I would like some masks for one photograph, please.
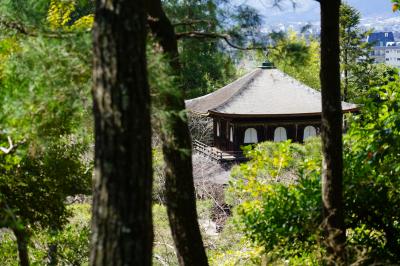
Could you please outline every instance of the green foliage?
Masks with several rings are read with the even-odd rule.
[[[340,48],[341,50],[340,57],[342,76],[343,100],[348,101],[358,102],[369,88],[369,81],[372,80],[371,73],[374,69],[373,60],[369,55],[371,50],[371,45],[364,41],[370,32],[361,30],[359,26],[361,17],[360,13],[354,8],[345,3],[340,6]]]
[[[23,28],[28,29],[28,32],[43,33],[51,31],[55,32],[58,31],[71,31],[90,30],[93,23],[94,1],[88,0],[6,0],[0,2],[0,8],[4,20],[15,23]],[[12,29],[5,27],[6,30],[12,30]]]
[[[269,35],[274,42],[274,46],[269,55],[274,62],[276,61],[284,64],[284,66],[289,65],[289,66],[302,65],[306,63],[309,58],[309,54],[308,47],[306,41],[304,37],[298,38],[297,34],[293,31],[289,31],[287,34],[283,32],[274,32]]]
[[[91,206],[88,204],[73,204],[68,207],[73,213],[72,217],[69,219],[69,223],[60,231],[58,231],[54,234],[49,234],[50,239],[46,242],[57,244],[57,256],[62,265],[88,265],[89,255],[91,210]]]
[[[232,173],[233,179],[230,185],[233,190],[230,192],[240,191],[240,195],[233,194],[233,198],[240,201],[249,198],[258,198],[265,191],[267,186],[273,184],[286,183],[284,184],[293,183],[293,177],[296,176],[298,169],[303,169],[302,175],[307,176],[315,171],[319,169],[321,160],[320,156],[320,143],[316,140],[308,140],[306,145],[297,144],[289,141],[276,143],[272,142],[266,142],[254,147],[248,146],[243,148],[246,157],[250,158],[249,162],[233,168]],[[235,205],[235,202],[229,202]]]
[[[398,251],[400,247],[400,216],[398,210],[400,203],[400,167],[399,163],[400,145],[400,117],[399,113],[400,99],[400,90],[399,75],[393,74],[382,80],[383,85],[375,87],[370,90],[362,112],[353,121],[347,135],[344,155],[345,167],[345,180],[346,188],[345,192],[347,215],[347,224],[352,228],[357,228],[351,239],[354,243],[368,247],[374,255],[393,258],[398,261],[400,259]]]
[[[0,42],[0,72],[0,99],[2,103],[0,110],[0,146],[9,147],[8,138],[12,140],[14,145],[9,153],[0,153],[0,226],[20,231],[28,238],[39,230],[60,230],[66,223],[71,213],[66,207],[65,202],[66,196],[78,193],[89,193],[91,185],[92,166],[90,144],[92,140],[90,88],[91,84],[90,55],[91,47],[90,36],[84,33],[73,35],[75,38],[48,38],[39,36],[31,37],[15,35],[11,37],[6,31]],[[27,14],[41,4],[30,7],[19,1],[0,6],[10,13],[15,12],[17,7]],[[46,27],[45,14],[40,13],[43,17],[30,22],[22,16],[17,23],[34,25],[41,23],[35,32],[39,32]]]
[[[371,64],[367,62],[360,62],[351,66],[352,75],[349,78],[349,86],[348,97],[350,101],[356,103],[360,104],[364,104],[364,99],[368,96],[370,88],[377,85],[377,83],[381,82],[382,77],[386,76],[388,72],[392,72],[392,68],[384,64]]]
[[[291,144],[290,141],[277,143],[266,142],[258,145],[253,149],[246,149],[245,153],[252,160],[235,169],[230,185],[231,198],[239,199],[240,203],[236,209],[239,228],[256,246],[261,246],[270,259],[277,253],[282,257],[291,257],[304,252],[310,252],[314,249],[319,237],[318,229],[321,218],[321,194],[319,186],[320,182],[320,144],[318,140],[306,141],[305,146],[298,144]]]
[[[1,253],[0,260],[0,264],[6,266],[16,266],[20,264],[18,264],[18,260],[17,245],[15,239],[11,230],[7,230],[3,229],[0,232],[0,255]]]
[[[217,43],[214,41],[185,40],[181,44],[181,49],[180,57],[182,64],[183,85],[187,92],[188,98],[190,98],[206,94],[214,91],[224,86],[236,77],[236,74],[232,59],[222,52],[218,50]]]
[[[58,228],[64,224],[69,213],[66,211],[64,203],[66,196],[78,193],[87,193],[90,186],[90,182],[91,174],[88,168],[80,162],[82,151],[80,145],[69,144],[69,140],[62,139],[60,142],[56,142],[46,148],[46,152],[40,151],[36,151],[35,155],[28,154],[24,154],[23,146],[20,146],[18,151],[14,154],[0,156],[0,166],[2,170],[0,177],[0,184],[1,204],[7,206],[12,210],[12,220],[8,219],[1,219],[1,226],[4,227],[16,228],[18,226],[12,221],[19,221],[23,227],[29,225],[32,227],[40,226],[44,227],[48,226]],[[0,211],[0,217],[3,218],[3,211]],[[4,216],[9,217],[8,212]]]
[[[278,68],[289,75],[305,84],[319,91],[320,87],[319,75],[320,61],[319,41],[312,39],[308,41],[303,37],[298,37],[296,33],[291,31],[287,34],[281,32],[271,34],[271,37],[274,42],[274,48],[270,50],[269,56],[276,66]]]
[[[361,17],[359,12],[352,7],[346,4],[341,4],[340,19],[340,42],[341,54],[340,58],[342,75],[343,99],[358,103],[361,102],[371,83],[381,75],[383,66],[373,64],[373,59],[368,56],[371,48],[369,44],[364,42],[365,38],[370,32],[361,30],[359,27]],[[276,66],[284,72],[314,89],[320,90],[319,70],[320,72],[320,48],[319,41],[313,38],[306,40],[303,36],[299,36],[294,32],[289,31],[288,33],[278,32],[273,32],[270,36],[274,43],[273,47],[270,51],[269,56]]]
[[[344,186],[345,220],[347,229],[349,262],[362,261],[366,264],[377,262],[399,262],[398,251],[400,247],[400,216],[398,210],[400,203],[399,155],[400,139],[400,84],[398,75],[392,71],[376,82],[376,86],[370,89],[361,113],[350,120],[350,127],[344,141]],[[321,210],[321,186],[320,182],[321,168],[320,144],[315,141],[304,145],[285,143],[261,143],[253,149],[246,148],[246,152],[251,160],[234,170],[230,188],[231,203],[238,204],[236,211],[238,227],[253,244],[265,249],[265,254],[271,259],[288,259],[298,255],[298,262],[304,259],[318,263],[324,256],[319,244],[324,239],[318,227],[322,221]],[[292,178],[288,181],[282,178],[292,173]]]
[[[169,225],[166,207],[158,204],[154,204],[153,207],[154,235],[153,258],[153,265],[178,265],[177,258],[175,252],[174,244]],[[211,202],[206,200],[200,200],[196,202],[197,208],[198,216],[200,220],[210,219],[210,215],[209,211],[211,207]],[[206,246],[214,246],[214,239],[210,239],[210,237],[205,234],[203,230],[202,230],[203,238]],[[203,229],[202,227],[199,229]]]
[[[163,6],[167,14],[171,19],[177,33],[198,32],[204,32],[214,34],[227,34],[235,45],[248,45],[249,39],[254,39],[254,30],[261,26],[261,21],[260,17],[255,10],[243,4],[236,6],[231,4],[227,1],[214,0],[188,1],[167,0],[169,1],[163,1]],[[179,42],[179,46],[180,60],[182,68],[182,76],[181,78],[182,86],[185,90],[185,97],[190,98],[195,97],[209,93],[225,85],[236,77],[236,71],[234,67],[234,54],[228,50],[224,41],[217,38],[182,38]]]
[[[67,213],[64,206],[65,196],[77,193],[87,193],[90,187],[91,171],[90,162],[87,158],[90,139],[83,135],[88,132],[92,132],[90,128],[81,127],[81,123],[88,120],[89,110],[82,108],[81,97],[88,95],[80,88],[76,87],[75,91],[69,89],[73,86],[69,82],[78,82],[77,79],[82,78],[82,69],[77,74],[72,67],[68,75],[64,69],[62,74],[56,70],[62,70],[62,63],[69,62],[64,58],[58,57],[51,59],[61,59],[54,66],[45,51],[29,49],[25,50],[23,45],[21,54],[17,54],[9,59],[5,68],[0,97],[3,103],[0,118],[2,126],[1,146],[8,146],[6,136],[10,137],[18,145],[12,153],[0,157],[2,171],[0,175],[0,193],[4,202],[25,225],[60,226],[65,220]],[[45,62],[44,58],[49,58],[49,62]],[[49,79],[49,75],[56,79]]]
[[[153,149],[153,186],[152,193],[153,201],[160,204],[164,204],[166,200],[165,195],[165,165],[162,152],[160,149],[156,148],[157,149]]]
[[[69,218],[68,223],[62,231],[58,231],[52,232],[40,227],[33,230],[30,245],[30,256],[32,265],[44,265],[49,262],[47,257],[50,244],[57,244],[57,256],[59,265],[88,265],[89,251],[90,223],[90,208],[89,204],[72,204],[67,207],[72,216]],[[0,233],[0,255],[0,264],[6,266],[11,266],[18,265],[18,256],[16,243],[11,231],[2,230]]]
[[[83,9],[87,9],[86,12],[93,11],[91,8],[93,4],[88,1],[81,1],[73,0],[67,1],[55,0],[51,0],[50,3],[47,18],[48,23],[50,28],[54,30],[89,30],[92,28],[94,20],[94,14],[82,14]],[[81,16],[78,17],[73,13],[77,13]]]
[[[216,240],[215,245],[216,248],[208,250],[207,254],[208,254],[210,265],[221,266],[237,266],[241,265],[252,266],[261,265],[261,257],[264,250],[262,248],[251,245],[250,241],[244,237],[243,233],[239,230],[237,228],[232,218],[230,218],[226,223],[223,230],[220,234]]]
[[[0,2],[0,9],[4,18],[10,21],[15,21],[23,24],[27,26],[32,27],[43,28],[44,23],[48,10],[49,4],[49,0],[4,0]]]
[[[89,49],[88,41],[85,37],[73,44],[57,41],[51,41],[39,38],[27,40],[19,43],[19,52],[12,55],[4,66],[4,76],[1,82],[2,89],[0,93],[3,102],[1,115],[0,119],[4,128],[8,127],[8,133],[13,134],[18,131],[22,138],[27,138],[26,134],[35,134],[39,136],[54,136],[69,134],[80,127],[81,123],[90,123],[90,96],[91,72],[87,62],[88,58],[82,55],[78,49]],[[81,48],[76,47],[82,44]]]

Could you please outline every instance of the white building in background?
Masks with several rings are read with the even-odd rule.
[[[390,66],[395,67],[400,67],[400,42],[395,41],[393,32],[376,32],[370,34],[367,38],[367,42],[373,45],[371,54],[370,55],[375,61],[375,63],[384,63]]]
[[[385,55],[386,47],[380,46],[375,46],[371,52],[370,56],[373,58],[375,63],[385,63]]]
[[[400,42],[388,42],[386,47],[385,48],[385,62],[386,64],[391,66],[400,68]]]

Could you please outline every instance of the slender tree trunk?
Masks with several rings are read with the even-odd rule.
[[[58,265],[58,245],[57,241],[52,240],[49,242],[48,253],[47,251],[48,266],[54,266]],[[58,231],[57,229],[53,227],[49,231],[49,233],[52,239],[57,235]]]
[[[326,231],[326,237],[327,250],[330,260],[327,264],[336,265],[344,264],[345,258],[345,230],[343,214],[342,192],[343,188],[343,183],[342,126],[343,118],[341,104],[340,79],[340,69],[339,58],[340,54],[339,43],[339,16],[340,0],[321,0],[321,68],[320,72],[322,101],[322,133],[323,155],[322,197],[324,210],[324,228]]]
[[[344,52],[344,80],[343,97],[343,101],[347,101],[348,97],[348,88],[349,84],[348,71],[348,63],[349,65],[348,58],[348,52],[346,49]]]
[[[151,206],[152,173],[150,111],[150,98],[147,80],[146,55],[146,18],[143,0],[97,0],[93,33],[94,41],[94,83],[93,90],[95,129],[95,170],[93,196],[92,238],[90,264],[94,266],[145,265],[151,265],[153,236]]]
[[[29,237],[26,231],[25,230],[13,229],[13,231],[17,241],[18,251],[19,258],[20,264],[22,266],[28,266],[30,265],[29,260],[28,249],[28,245]]]
[[[344,71],[344,82],[343,97],[343,101],[347,101],[348,99],[348,88],[349,84],[348,71],[346,68]]]
[[[393,255],[398,254],[398,253],[400,249],[400,245],[397,237],[396,236],[398,235],[395,229],[391,226],[393,223],[392,221],[388,221],[388,223],[389,225],[384,227],[383,229],[384,229],[386,240],[385,248],[393,254]]]
[[[48,257],[48,266],[54,266],[58,265],[58,256],[57,252],[58,248],[57,243],[53,242],[49,245],[47,257]]]
[[[180,265],[194,266],[199,265],[208,265],[207,257],[204,248],[199,228],[197,217],[195,195],[192,170],[192,159],[191,140],[187,121],[187,117],[184,111],[185,108],[183,96],[183,88],[178,84],[177,88],[181,92],[171,91],[166,91],[160,92],[161,101],[163,104],[162,109],[162,134],[164,159],[166,164],[166,187],[167,209],[170,225],[176,248]],[[160,0],[149,0],[147,9],[151,19],[149,23],[151,30],[157,38],[170,61],[171,67],[177,77],[179,77],[181,73],[178,54],[177,42],[173,26],[163,11]]]

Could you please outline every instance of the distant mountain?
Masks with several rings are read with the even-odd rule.
[[[245,3],[250,5],[257,9],[264,18],[266,28],[274,28],[277,26],[286,28],[290,25],[295,25],[309,23],[317,25],[319,22],[320,17],[319,4],[314,0],[296,0],[296,7],[294,8],[289,0],[281,0],[281,9],[272,7],[273,0],[233,0],[238,4]],[[400,21],[400,13],[393,13],[391,9],[391,0],[345,0],[345,2],[359,10],[362,16],[362,23],[369,27],[376,27],[383,28],[392,26],[396,28]]]

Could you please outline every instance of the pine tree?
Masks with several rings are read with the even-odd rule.
[[[320,72],[322,103],[322,124],[321,128],[323,156],[322,194],[324,222],[323,225],[326,233],[326,240],[327,250],[329,257],[328,265],[344,265],[345,261],[345,232],[343,210],[343,161],[342,124],[343,120],[341,104],[340,83],[340,69],[339,58],[340,54],[339,43],[339,20],[340,0],[320,0],[321,12],[321,67]]]
[[[95,176],[94,181],[91,256],[91,265],[151,265],[153,238],[151,204],[152,174],[150,115],[150,97],[147,78],[146,59],[146,17],[144,5],[144,1],[116,0],[108,1],[98,0],[96,4],[95,21],[93,30],[94,42],[94,80],[93,91],[95,126]]]

